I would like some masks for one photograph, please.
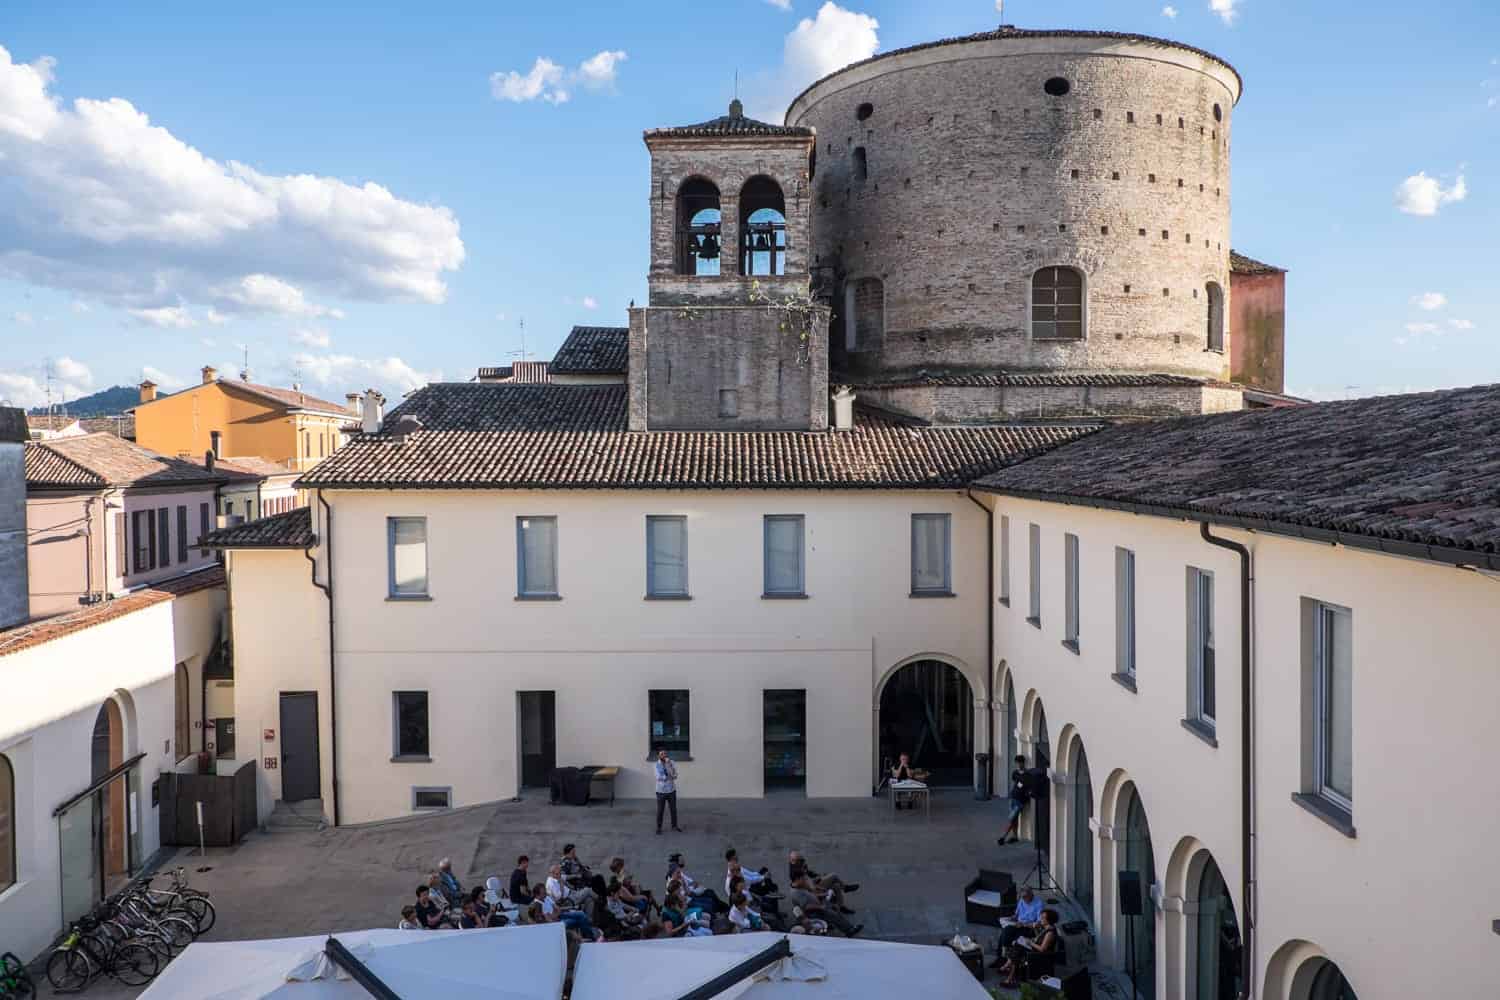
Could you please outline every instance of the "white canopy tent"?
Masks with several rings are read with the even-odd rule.
[[[471,930],[409,931],[378,929],[331,934],[403,1000],[449,995],[471,1000],[560,1000],[566,970],[567,952],[565,931],[561,924]],[[369,994],[323,956],[329,934],[281,939],[194,943],[168,965],[141,997],[145,1000],[369,1000]]]
[[[716,1000],[905,1000],[915,997],[940,997],[944,1000],[989,1000],[989,996],[948,947],[787,934],[793,956],[720,993]],[[571,1000],[675,1000],[773,945],[782,936],[771,932],[703,937],[583,945],[576,965]]]

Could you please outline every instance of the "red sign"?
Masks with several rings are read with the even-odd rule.
[[[275,729],[268,728],[263,730],[263,741],[275,741]]]
[[[263,761],[263,768],[266,770],[274,770],[278,768],[278,758],[274,757],[266,757]]]

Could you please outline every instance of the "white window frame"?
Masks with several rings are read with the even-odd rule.
[[[1346,608],[1317,601],[1314,607],[1314,679],[1313,756],[1314,790],[1317,795],[1346,812],[1352,814],[1352,783],[1347,795],[1332,787],[1328,778],[1330,767],[1328,744],[1331,733],[1329,722],[1329,691],[1332,680],[1331,668],[1332,658],[1329,622],[1332,617],[1338,615],[1350,616],[1350,632],[1352,637],[1352,612]],[[1353,749],[1351,744],[1349,751],[1351,758]],[[1352,703],[1347,709],[1352,714]],[[1350,729],[1352,741],[1352,718]]]
[[[424,516],[388,516],[387,520],[388,588],[388,599],[394,600],[425,599],[430,597],[430,536],[428,530],[428,519]],[[423,566],[422,587],[420,591],[412,590],[398,591],[396,581],[396,525],[401,522],[419,522],[422,526],[422,544]]]
[[[910,593],[915,596],[952,596],[952,574],[951,515],[946,513],[912,513],[910,520],[910,536],[911,548],[910,571]],[[936,519],[942,526],[942,583],[940,587],[919,587],[917,579],[917,552],[918,524]]]
[[[687,519],[686,515],[646,515],[646,561],[647,597],[654,599],[686,599],[690,597],[689,568],[689,545]],[[653,525],[677,521],[681,525],[682,537],[682,587],[680,591],[665,591],[659,589],[655,577],[655,561],[653,557]]]
[[[558,536],[558,518],[554,515],[522,515],[516,517],[516,553],[517,597],[521,599],[552,599],[559,597]],[[530,522],[549,522],[552,527],[551,557],[553,570],[553,585],[550,590],[534,588],[527,577],[525,534],[529,527]]]
[[[1214,629],[1214,585],[1213,572],[1190,566],[1188,570],[1188,681],[1189,693],[1188,718],[1211,730],[1216,728],[1217,705],[1218,699],[1216,640]],[[1212,664],[1208,664],[1204,655],[1205,648],[1214,653]],[[1213,704],[1205,705],[1205,692],[1211,693]],[[1212,685],[1205,685],[1205,678],[1210,678]]]
[[[1136,612],[1135,553],[1130,549],[1116,547],[1116,674],[1134,681],[1136,675]]]
[[[1064,644],[1076,652],[1078,648],[1080,623],[1079,592],[1079,545],[1077,536],[1072,533],[1064,533],[1065,631]]]
[[[1039,525],[1033,522],[1028,525],[1028,564],[1029,601],[1027,622],[1039,628],[1041,620],[1041,530]]]
[[[763,516],[763,597],[806,597],[806,549],[805,514],[769,514]],[[771,576],[771,532],[773,523],[789,523],[795,525],[797,544],[797,579],[794,588],[773,587]]]
[[[1010,573],[1010,518],[1003,514],[1000,519],[1000,541],[999,602],[1003,605],[1009,607],[1011,602]]]

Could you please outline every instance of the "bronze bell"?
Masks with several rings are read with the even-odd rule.
[[[719,258],[720,249],[718,237],[712,234],[701,236],[697,255],[702,259],[710,260]]]

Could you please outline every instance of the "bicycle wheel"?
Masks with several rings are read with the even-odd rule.
[[[174,950],[165,933],[152,929],[143,928],[137,931],[133,938],[135,942],[146,946],[156,953],[161,963],[166,964],[174,955]]]
[[[187,896],[180,901],[180,907],[188,913],[196,926],[198,934],[203,934],[213,927],[216,920],[216,911],[213,905],[206,897],[196,896]]]
[[[173,954],[179,953],[194,941],[197,935],[196,927],[190,920],[179,916],[168,916],[157,922],[156,927],[164,935],[171,946]]]
[[[82,990],[91,978],[91,962],[82,952],[75,948],[54,951],[48,961],[46,971],[47,978],[57,992],[76,992]]]
[[[142,986],[150,982],[158,973],[160,966],[157,956],[148,948],[133,941],[119,947],[113,956],[111,972],[120,982],[130,986]]]

